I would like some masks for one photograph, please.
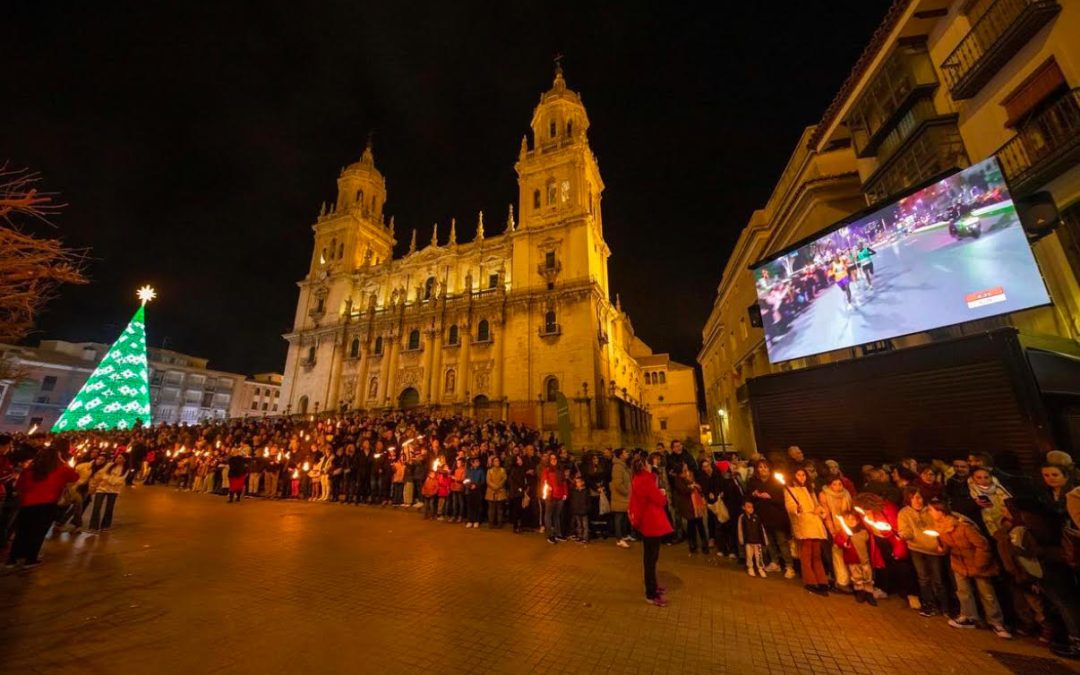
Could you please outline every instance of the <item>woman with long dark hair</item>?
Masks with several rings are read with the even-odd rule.
[[[79,474],[60,459],[61,452],[68,454],[67,441],[60,439],[39,449],[30,466],[22,472],[16,483],[19,502],[19,510],[15,526],[15,536],[6,565],[13,568],[21,559],[25,568],[40,565],[39,555],[41,547],[49,528],[56,516],[58,501],[67,485],[78,480]]]
[[[632,480],[628,508],[628,516],[631,524],[643,537],[643,560],[645,593],[646,601],[660,607],[666,606],[667,602],[663,596],[665,589],[658,585],[656,571],[662,538],[672,533],[673,529],[666,512],[667,502],[666,492],[658,486],[658,478],[650,469],[643,458],[637,456],[632,463]]]

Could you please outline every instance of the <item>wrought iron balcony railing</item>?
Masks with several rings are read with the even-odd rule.
[[[1017,130],[1017,134],[1000,148],[996,153],[1013,191],[1020,195],[1046,183],[1080,162],[1080,88],[1070,91],[1040,113],[1023,123]]]
[[[944,61],[941,67],[953,99],[960,100],[974,97],[990,79],[1045,25],[1060,12],[1061,6],[1057,0],[995,0],[977,21],[955,49]]]

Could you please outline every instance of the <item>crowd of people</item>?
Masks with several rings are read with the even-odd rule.
[[[81,531],[89,509],[88,533],[107,531],[124,485],[167,485],[179,490],[221,495],[232,505],[251,498],[302,500],[416,510],[435,523],[543,532],[549,543],[608,541],[621,548],[642,547],[646,600],[662,607],[668,602],[655,574],[661,547],[686,545],[690,555],[743,566],[750,578],[799,577],[807,591],[821,596],[846,595],[871,607],[890,595],[924,618],[942,616],[955,629],[986,627],[1005,640],[1015,633],[1045,642],[1058,655],[1080,658],[1080,494],[1078,469],[1066,453],[1050,452],[1038,477],[1007,474],[982,453],[924,464],[911,457],[846,476],[837,461],[808,459],[796,445],[775,456],[693,453],[677,441],[650,451],[620,448],[574,453],[531,428],[513,423],[397,412],[376,416],[353,415],[251,419],[197,425],[12,438],[0,435],[0,546],[8,548],[7,566],[33,567],[50,528]]]

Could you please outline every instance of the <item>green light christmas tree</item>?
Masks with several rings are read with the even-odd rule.
[[[53,427],[52,432],[89,430],[132,429],[138,421],[145,425],[151,424],[147,354],[145,332],[145,305],[157,296],[150,286],[145,286],[136,293],[141,303],[127,326]]]

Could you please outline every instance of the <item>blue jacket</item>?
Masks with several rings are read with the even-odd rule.
[[[486,483],[486,471],[482,468],[468,468],[466,472],[466,480],[470,481],[470,485],[475,485],[478,490],[483,489]]]

